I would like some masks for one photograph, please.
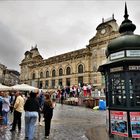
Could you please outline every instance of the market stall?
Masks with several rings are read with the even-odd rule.
[[[27,91],[31,91],[40,90],[38,88],[31,86],[27,84],[18,84],[11,87],[13,90]]]
[[[0,82],[0,91],[7,91],[12,90],[12,88],[8,86],[4,85],[3,86]]]

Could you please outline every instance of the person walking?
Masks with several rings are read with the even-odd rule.
[[[3,121],[4,128],[7,128],[8,122],[8,113],[10,109],[10,104],[9,97],[7,92],[4,92],[3,97],[2,111]]]
[[[45,100],[43,108],[43,112],[45,121],[45,139],[49,139],[50,130],[52,115],[53,117],[53,111],[54,107],[53,102],[52,102],[49,94],[46,94],[45,96]]]
[[[85,83],[83,87],[84,97],[87,97],[87,87]]]
[[[11,123],[10,124],[11,127],[13,125],[14,117],[14,112],[13,114],[14,110],[14,106],[17,96],[15,91],[14,96],[14,100],[12,106],[12,111],[11,109],[9,110],[13,112],[11,112],[13,115],[13,119]]]
[[[14,113],[13,112],[14,106],[13,108],[15,101],[15,97],[13,92],[11,93],[10,94],[10,113]]]
[[[3,92],[0,92],[0,117],[2,117],[2,105],[4,100],[3,99]]]
[[[14,113],[13,120],[12,129],[10,131],[12,132],[16,130],[16,126],[18,123],[18,130],[20,133],[21,129],[21,119],[22,113],[24,109],[24,100],[22,96],[22,93],[18,91],[17,90],[15,97],[16,95],[16,100],[14,104]]]
[[[30,96],[26,101],[24,106],[25,114],[25,138],[29,140],[33,140],[35,131],[35,127],[36,127],[35,125],[38,117],[39,107],[39,102],[38,102],[36,97],[37,95],[37,93],[32,92],[31,91]]]
[[[61,91],[61,105],[63,105],[64,101],[64,93],[65,95],[64,91],[65,93],[64,87]]]
[[[38,117],[38,122],[41,127],[42,125],[41,120],[41,116],[43,115],[41,115],[44,102],[44,94],[42,92],[41,94],[37,94],[37,100],[39,104],[39,108]]]

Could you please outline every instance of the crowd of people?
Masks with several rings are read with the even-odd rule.
[[[52,91],[54,96],[55,97],[59,100],[60,98],[60,102],[64,103],[62,101],[67,98],[70,97],[78,97],[82,96],[86,97],[91,96],[92,89],[90,85],[84,85],[83,87],[77,86],[72,85],[74,86],[71,87],[67,86],[57,90],[58,91]]]
[[[13,114],[13,120],[11,124],[11,128],[10,131],[14,133],[17,129],[19,133],[21,132],[22,124],[21,117],[24,111],[25,123],[25,139],[29,140],[33,140],[35,132],[36,124],[42,125],[41,116],[45,117],[43,118],[45,126],[44,131],[45,139],[48,139],[49,137],[51,124],[51,120],[53,116],[53,110],[57,102],[61,103],[63,105],[65,99],[69,98],[70,97],[87,97],[92,96],[93,92],[92,87],[89,85],[83,85],[83,87],[78,86],[78,87],[75,86],[62,88],[57,90],[54,90],[49,92],[45,92],[37,90],[33,92],[27,93],[18,91],[9,93],[7,92],[0,92],[0,115],[2,119],[1,120],[0,125],[5,129],[9,126],[9,122],[10,122],[8,116],[9,113]]]
[[[13,113],[13,120],[11,124],[10,125],[12,126],[10,130],[12,133],[18,130],[19,134],[21,132],[22,124],[21,117],[24,110],[25,114],[24,116],[25,118],[25,139],[29,140],[33,140],[34,138],[35,130],[37,122],[37,120],[40,124],[41,118],[41,113],[43,114],[45,127],[44,131],[44,138],[47,139],[49,138],[50,131],[51,121],[53,114],[53,110],[55,106],[55,104],[54,99],[52,102],[51,94],[47,92],[48,93],[42,93],[44,92],[39,93],[39,91],[34,91],[36,92],[31,91],[31,92],[27,94],[21,93],[23,92],[16,91],[14,94],[12,93],[9,94],[8,92],[0,92],[0,115],[2,118],[0,126],[4,128],[2,129],[6,129],[9,125],[9,122],[8,113]]]
[[[104,95],[104,90],[99,90],[94,88],[89,84],[83,84],[83,87],[79,86],[74,86],[74,85],[70,87],[68,86],[64,87],[60,89],[51,91],[52,97],[54,99],[58,101],[56,102],[61,102],[59,103],[63,104],[64,100],[70,97],[86,97],[84,98],[89,97],[95,97],[104,96],[105,94]]]

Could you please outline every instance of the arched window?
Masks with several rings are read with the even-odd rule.
[[[32,78],[33,79],[35,79],[35,73],[33,73]]]
[[[83,65],[81,63],[78,67],[78,73],[83,73]]]
[[[59,76],[62,76],[63,74],[63,69],[61,67],[59,70]]]
[[[49,76],[49,71],[46,71],[46,78],[50,77]]]
[[[56,75],[56,73],[54,69],[52,72],[52,77],[55,77]]]
[[[43,78],[43,72],[40,72],[40,78]]]
[[[67,67],[66,71],[66,75],[70,75],[71,74],[71,70],[70,67]]]

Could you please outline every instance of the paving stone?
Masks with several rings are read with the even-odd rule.
[[[51,131],[50,135],[49,140],[92,140],[93,138],[93,134],[97,132],[93,131],[97,126],[105,125],[105,118],[106,112],[104,111],[94,111],[91,109],[83,107],[66,105],[57,104],[57,105],[54,110],[54,114],[51,125]],[[0,133],[0,140],[23,140],[25,139],[24,124],[24,114],[23,112],[22,119],[22,129],[21,133],[18,133],[17,130],[14,134],[9,131],[11,127],[10,126],[4,131]],[[43,126],[36,125],[35,139],[33,140],[43,140],[44,138],[44,123]],[[13,115],[9,114],[10,119],[12,122],[12,116]]]

